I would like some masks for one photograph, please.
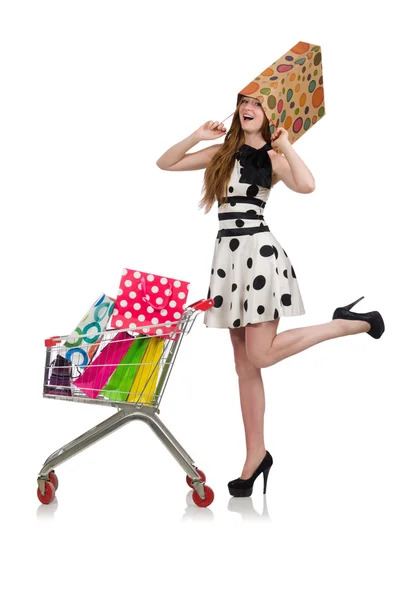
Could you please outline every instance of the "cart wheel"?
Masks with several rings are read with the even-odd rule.
[[[50,479],[50,482],[54,485],[55,491],[58,489],[59,485],[58,478],[54,471],[51,471],[48,475]]]
[[[193,491],[192,498],[195,504],[200,507],[207,507],[213,502],[214,498],[214,494],[213,489],[206,485],[204,485],[204,488],[205,498],[203,499],[200,497],[196,490]]]
[[[52,482],[48,481],[45,481],[45,492],[43,495],[41,492],[39,487],[38,486],[37,493],[38,498],[42,504],[49,504],[54,500],[55,496],[55,488]]]
[[[204,484],[206,481],[206,477],[203,471],[196,469]],[[186,477],[186,481],[190,488],[191,487],[193,489],[192,483],[192,478],[187,475]]]

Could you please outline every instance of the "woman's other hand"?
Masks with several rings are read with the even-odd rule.
[[[199,138],[201,140],[211,140],[216,139],[226,134],[226,129],[224,124],[217,121],[208,121],[205,123],[194,132]]]
[[[278,149],[282,152],[284,152],[284,148],[290,144],[288,135],[288,131],[282,127],[278,127],[271,136],[271,141],[273,149]]]

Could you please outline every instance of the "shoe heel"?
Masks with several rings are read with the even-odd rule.
[[[263,470],[263,475],[264,483],[263,494],[266,494],[267,481],[270,468],[264,471]]]
[[[347,306],[341,307],[347,310],[349,310],[354,306],[362,299],[365,297],[363,296],[361,297],[355,301],[350,304],[346,305]]]

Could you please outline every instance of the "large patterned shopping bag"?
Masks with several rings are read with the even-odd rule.
[[[67,339],[59,351],[59,355],[65,358],[74,365],[79,367],[80,373],[89,364],[98,349],[100,340],[114,308],[114,300],[103,293],[91,307],[86,314]]]
[[[74,385],[91,398],[95,399],[104,386],[108,381],[135,340],[128,332],[119,332],[105,347],[95,358],[92,362],[78,378],[74,381]]]
[[[143,335],[137,337],[134,341],[110,379],[101,392],[104,396],[112,401],[127,401],[133,381],[138,370],[145,352],[150,340],[149,337]]]
[[[59,352],[50,366],[49,379],[49,385],[46,386],[46,393],[57,395],[71,396],[72,392],[71,385],[76,375],[82,372],[92,359],[97,351],[100,343],[100,339],[107,325],[114,306],[114,300],[106,295],[102,294],[79,323],[60,349]]]
[[[136,270],[124,269],[122,275],[120,286],[111,321],[111,327],[122,329],[142,327],[138,331],[150,336],[170,338],[170,333],[174,331],[186,305],[190,282],[152,274]],[[172,339],[177,339],[176,332]]]
[[[128,398],[128,402],[136,402],[149,404],[156,400],[154,396],[160,369],[160,359],[162,355],[164,346],[164,339],[155,337],[152,337],[147,347],[141,363],[134,379]]]

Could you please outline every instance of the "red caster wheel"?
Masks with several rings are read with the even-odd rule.
[[[55,488],[53,484],[49,481],[45,481],[45,490],[44,494],[42,494],[39,487],[38,486],[37,493],[38,498],[42,504],[49,504],[54,500],[55,496]]]
[[[200,507],[207,507],[213,502],[214,498],[214,494],[213,489],[206,485],[204,485],[204,488],[205,498],[203,499],[200,497],[196,490],[193,491],[192,498],[195,504]]]
[[[196,469],[204,484],[206,481],[206,477],[202,470]],[[190,488],[191,487],[193,489],[192,483],[192,478],[187,475],[186,477],[186,481]]]
[[[58,489],[59,485],[58,478],[54,471],[51,471],[48,475],[50,479],[50,482],[54,485],[55,491]]]

